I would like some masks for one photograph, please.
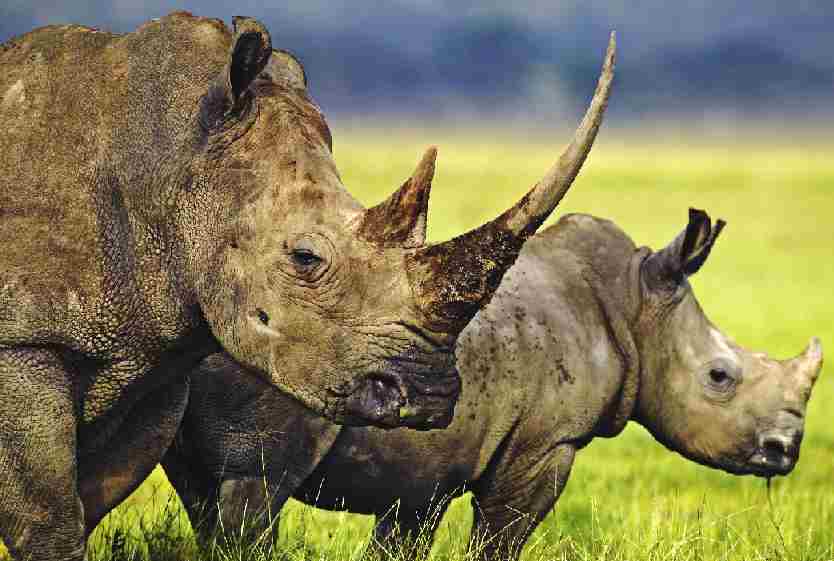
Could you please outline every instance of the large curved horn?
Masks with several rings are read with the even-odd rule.
[[[420,308],[436,330],[449,332],[460,331],[480,308],[485,305],[498,286],[503,275],[515,261],[523,244],[547,218],[563,197],[576,177],[592,146],[607,106],[614,74],[616,39],[612,31],[596,91],[572,141],[546,175],[514,206],[489,223],[449,241],[419,249],[413,255],[409,270]]]
[[[579,172],[592,147],[607,107],[614,74],[616,47],[616,35],[612,31],[610,38],[603,67],[594,96],[571,142],[548,172],[517,204],[504,213],[494,221],[517,236],[528,237],[543,223],[565,195]]]
[[[427,149],[411,177],[396,191],[388,199],[366,211],[359,226],[359,235],[365,239],[385,245],[394,245],[407,248],[416,248],[425,245],[427,213],[430,189],[434,174],[437,149],[432,146]]]

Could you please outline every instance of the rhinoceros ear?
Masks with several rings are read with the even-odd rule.
[[[253,18],[233,17],[234,36],[228,62],[202,101],[200,109],[200,119],[204,126],[213,130],[218,125],[244,113],[250,99],[248,92],[249,87],[255,79],[266,67],[272,52],[270,34],[262,24]]]
[[[649,284],[667,285],[671,283],[677,284],[682,282],[685,278],[696,273],[705,262],[718,236],[727,223],[719,218],[713,227],[709,215],[702,210],[689,208],[689,224],[671,243],[661,250],[650,255],[646,262],[645,270]]]
[[[255,78],[266,66],[272,52],[270,34],[260,22],[251,18],[237,16],[233,18],[234,35],[234,41],[229,63],[229,84],[235,100],[240,98]]]
[[[290,52],[283,50],[274,49],[269,59],[268,63],[258,78],[267,79],[274,83],[282,83],[298,89],[306,89],[307,85],[307,79],[305,71],[300,61]]]

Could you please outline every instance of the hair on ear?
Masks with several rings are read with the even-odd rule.
[[[259,73],[264,65],[261,59],[263,42],[260,34],[253,32],[247,32],[240,35],[235,43],[232,55],[232,62],[229,73],[229,78],[233,99],[237,101]]]
[[[690,209],[690,226],[693,222],[693,216],[697,214],[700,225],[698,229],[697,237],[693,236],[692,246],[684,253],[683,268],[683,273],[687,276],[694,274],[698,271],[707,259],[718,236],[727,223],[721,219],[717,220],[714,227],[710,227],[710,218],[704,211],[695,209]],[[684,241],[684,247],[686,250],[688,234]],[[689,234],[689,226],[686,233]]]
[[[708,257],[713,246],[718,236],[727,223],[719,218],[713,227],[709,215],[703,210],[690,208],[688,226],[668,245],[648,257],[645,266],[648,282],[655,287],[680,284],[685,278],[694,274],[700,269]]]
[[[234,103],[238,100],[256,77],[266,66],[272,53],[271,38],[267,30],[259,21],[246,17],[236,16],[233,18],[234,40],[229,65],[229,82]]]
[[[684,236],[680,251],[681,262],[684,263],[697,249],[702,244],[708,239],[710,230],[710,219],[706,212],[699,209],[689,208],[689,220],[686,228],[684,232]]]

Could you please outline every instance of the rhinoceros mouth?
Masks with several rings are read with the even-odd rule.
[[[759,447],[748,459],[747,465],[751,474],[761,477],[770,477],[778,475],[783,476],[788,475],[794,468],[798,459],[796,454],[769,446]]]
[[[748,459],[747,464],[749,471],[755,475],[762,477],[770,477],[778,475],[787,475],[792,471],[798,460],[800,447],[802,439],[802,430],[794,428],[790,430],[780,429],[762,431],[758,436],[755,449]]]
[[[449,356],[433,356],[431,361],[420,360],[413,355],[402,355],[386,360],[384,368],[367,374],[347,391],[334,396],[341,403],[336,407],[338,414],[334,415],[340,423],[352,425],[369,425],[386,428],[406,427],[422,430],[447,427],[451,423],[457,398],[461,389],[461,380],[454,363],[454,356],[451,352],[439,354]]]

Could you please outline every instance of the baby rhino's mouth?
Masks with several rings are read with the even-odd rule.
[[[772,431],[760,435],[757,449],[751,457],[749,463],[754,474],[764,477],[770,477],[776,475],[786,475],[792,471],[798,459],[800,443],[802,436],[800,431],[791,431],[787,433]]]
[[[454,354],[450,352],[432,355],[430,362],[419,360],[413,356],[396,358],[387,360],[384,370],[370,373],[338,398],[341,403],[335,416],[339,422],[351,425],[371,425],[386,428],[393,428],[402,426],[423,430],[448,427],[452,420],[455,406],[461,387],[459,374],[454,364]]]

